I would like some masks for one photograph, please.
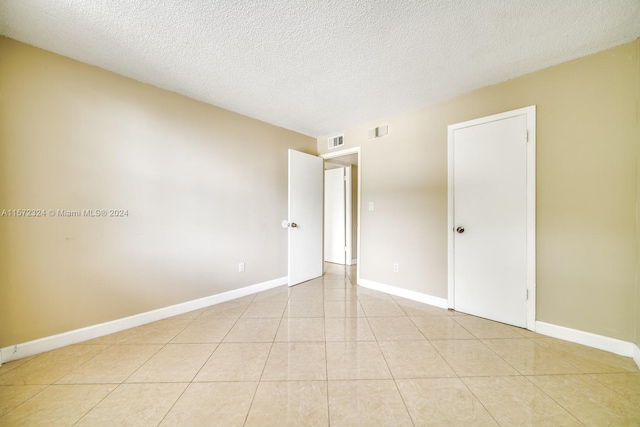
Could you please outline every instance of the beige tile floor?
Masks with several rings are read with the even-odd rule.
[[[343,266],[327,265],[325,276],[292,288],[280,287],[254,295],[7,364],[0,368],[0,426],[113,426],[117,425],[254,426],[463,426],[566,425],[613,426],[640,425],[640,372],[631,359],[538,335],[524,330],[353,286]]]

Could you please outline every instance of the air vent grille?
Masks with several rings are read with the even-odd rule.
[[[332,137],[328,138],[328,148],[330,149],[345,145],[344,144],[344,135],[339,135]]]

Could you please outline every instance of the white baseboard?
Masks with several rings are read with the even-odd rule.
[[[603,350],[627,357],[633,357],[637,364],[640,359],[640,351],[635,344],[617,339],[582,331],[546,323],[544,322],[536,321],[535,332],[545,335]]]
[[[352,259],[348,265],[356,265],[357,263],[357,258],[353,258],[355,259]]]
[[[371,289],[408,299],[446,309],[447,307],[447,299],[436,297],[418,292],[405,289],[365,279],[360,278],[358,285]]]
[[[4,363],[96,338],[163,319],[214,305],[277,287],[288,283],[288,277],[280,278],[198,299],[158,309],[107,322],[19,344],[13,345],[0,349],[0,366]]]
[[[640,368],[640,348],[639,346],[634,344],[633,347],[633,352],[632,357],[634,360],[637,366]]]

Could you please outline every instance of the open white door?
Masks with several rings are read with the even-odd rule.
[[[323,275],[323,258],[322,254],[323,244],[322,216],[323,212],[323,180],[324,174],[322,158],[293,150],[289,150],[288,193],[288,269],[289,287]]]

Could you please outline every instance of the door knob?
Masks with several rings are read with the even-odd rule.
[[[464,227],[460,226],[456,228],[456,232],[461,234],[464,233],[465,230]]]
[[[297,226],[297,224],[295,223],[291,223],[291,225],[289,225],[293,228],[296,228]]]

